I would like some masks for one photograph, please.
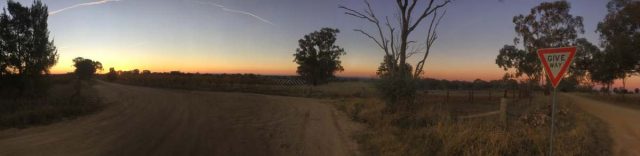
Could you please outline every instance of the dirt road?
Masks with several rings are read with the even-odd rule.
[[[586,111],[602,119],[609,124],[611,136],[613,137],[614,145],[613,151],[615,155],[640,155],[640,110],[636,110],[602,102],[570,94],[565,94],[562,96],[566,96],[572,98],[576,104]]]
[[[0,131],[0,155],[175,155],[352,155],[357,147],[348,135],[355,127],[330,105],[315,99],[310,99],[253,94],[191,91],[158,89],[114,84],[101,82],[96,87],[108,106],[101,112],[74,120],[62,122],[50,125],[20,130],[10,130]]]

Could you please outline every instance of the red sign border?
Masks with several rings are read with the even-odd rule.
[[[556,89],[558,85],[563,76],[567,71],[571,64],[575,55],[577,48],[575,47],[563,47],[561,48],[552,48],[538,49],[538,55],[540,60],[543,65],[549,79],[551,79],[552,85]],[[550,68],[547,61],[544,57],[544,54],[557,53],[562,53],[564,52],[569,52],[569,57],[566,59],[568,59],[563,65],[558,75],[553,75],[553,74],[550,70]]]

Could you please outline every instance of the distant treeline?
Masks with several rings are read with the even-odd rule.
[[[419,89],[426,90],[475,90],[498,89],[514,89],[518,88],[519,82],[513,79],[503,80],[493,80],[487,81],[479,79],[472,81],[447,80],[441,79],[425,78],[418,81],[418,85]]]
[[[241,74],[241,73],[230,74],[226,73],[219,74],[203,73],[191,73],[178,71],[162,72],[152,72],[148,70],[141,70],[136,69],[128,71],[115,71],[114,73],[118,75],[120,82],[143,81],[147,82],[136,82],[141,84],[150,83],[149,80],[160,80],[162,79],[178,81],[192,81],[190,82],[178,82],[181,83],[193,83],[193,81],[204,81],[204,83],[215,84],[250,84],[273,85],[301,85],[305,84],[303,79],[299,76],[293,75],[264,75],[248,73]],[[528,87],[514,79],[500,80],[489,80],[489,81],[478,79],[471,81],[450,80],[429,78],[419,79],[416,84],[420,90],[475,90],[498,89],[516,89],[526,87]],[[375,82],[376,78],[346,77],[336,77],[329,80],[333,82],[360,81]],[[540,88],[538,86],[530,86],[534,89]]]
[[[126,71],[116,71],[110,69],[110,73],[104,74],[104,78],[110,81],[128,82],[137,81],[145,81],[143,82],[136,82],[136,84],[154,83],[152,81],[158,82],[170,80],[180,84],[197,83],[202,83],[223,85],[244,84],[275,85],[304,85],[306,80],[301,77],[296,75],[264,75],[249,73],[235,73],[231,74],[227,73],[218,74],[206,73],[198,73],[200,72],[193,73],[177,71],[163,72],[152,72],[148,70],[142,70],[142,72],[137,69]],[[357,81],[368,81],[372,79],[368,78],[346,77],[335,77],[328,80],[334,82]],[[113,80],[109,80],[109,77],[113,77]]]

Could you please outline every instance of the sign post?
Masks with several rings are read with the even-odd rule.
[[[550,138],[549,149],[549,155],[552,156],[553,154],[553,144],[554,124],[555,116],[556,112],[555,107],[557,99],[557,87],[560,82],[570,66],[574,56],[576,52],[576,47],[565,47],[561,48],[538,49],[538,55],[541,62],[547,75],[551,82],[553,87],[551,118]]]

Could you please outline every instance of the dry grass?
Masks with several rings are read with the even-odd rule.
[[[495,98],[480,98],[473,104],[469,104],[465,93],[450,94],[452,100],[445,104],[440,95],[430,93],[426,96],[422,94],[422,101],[414,113],[383,113],[384,105],[380,100],[373,98],[355,98],[343,99],[335,104],[338,109],[344,111],[355,121],[364,123],[369,127],[354,137],[361,145],[361,150],[364,155],[543,155],[547,154],[549,145],[548,138],[549,131],[548,114],[548,97],[540,96],[532,99],[532,105],[525,99],[519,100],[510,105],[507,126],[498,121],[498,116],[466,120],[458,120],[457,115],[488,110],[493,108],[497,109]],[[611,155],[611,139],[608,134],[606,125],[598,119],[581,111],[569,101],[560,101],[558,114],[556,122],[556,133],[554,149],[558,155]]]
[[[0,98],[0,129],[15,128],[24,128],[32,126],[52,123],[58,121],[69,119],[88,114],[99,110],[102,106],[100,100],[97,95],[95,90],[87,84],[82,85],[84,89],[81,95],[75,96],[72,94],[75,92],[74,85],[71,81],[57,82],[52,81],[53,84],[48,91],[46,96],[40,97],[4,97]]]

